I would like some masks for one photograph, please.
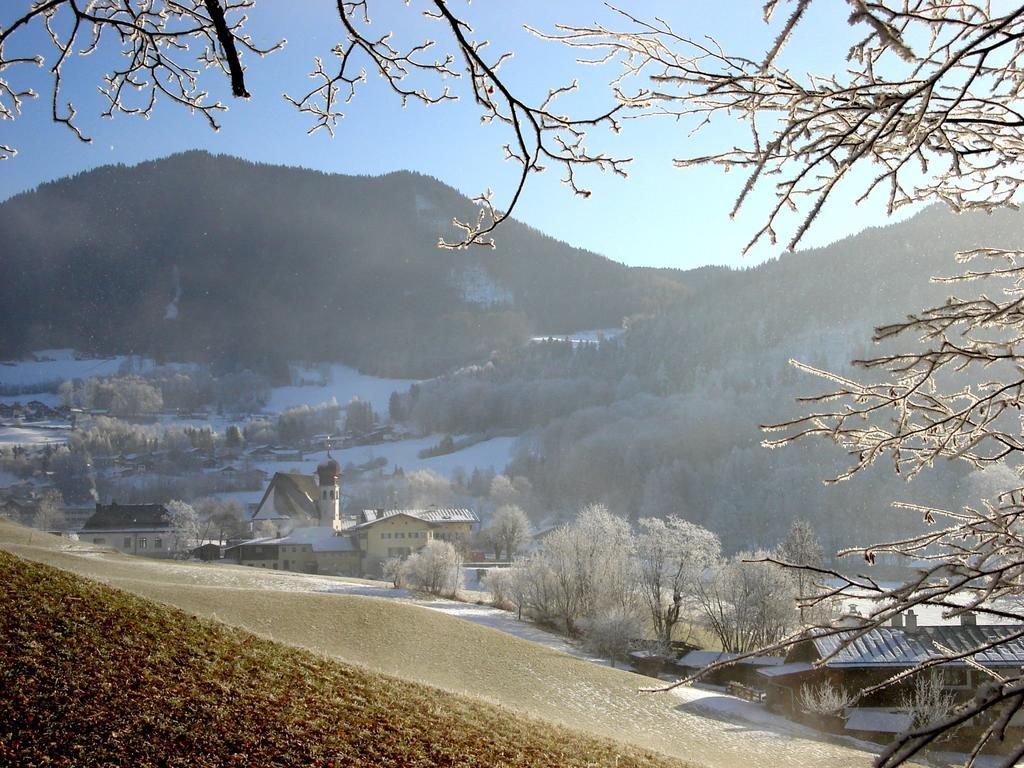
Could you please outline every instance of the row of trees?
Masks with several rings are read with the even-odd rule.
[[[212,406],[222,412],[254,412],[260,410],[269,400],[270,384],[264,376],[245,370],[215,375],[205,368],[166,366],[153,369],[142,374],[124,373],[114,376],[65,381],[57,389],[64,405],[87,409],[107,410],[116,415],[135,415],[155,413],[167,409],[192,411]]]
[[[651,634],[658,649],[666,653],[682,627],[702,626],[713,634],[726,652],[746,652],[781,639],[800,625],[802,618],[796,607],[802,584],[787,571],[768,561],[770,555],[798,564],[820,565],[822,549],[807,522],[797,522],[776,552],[743,553],[723,560],[719,538],[705,528],[677,517],[641,519],[635,527],[598,504],[583,508],[576,520],[545,535],[541,549],[508,568],[491,570],[485,585],[497,603],[510,605],[524,615],[584,638],[605,650],[618,648],[613,657],[624,652],[630,641]]]

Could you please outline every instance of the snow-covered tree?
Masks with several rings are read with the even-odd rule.
[[[537,618],[557,624],[570,634],[578,634],[580,620],[634,612],[637,601],[634,554],[635,542],[628,523],[599,505],[589,505],[582,510],[576,519],[547,535],[542,550],[516,566],[513,570],[516,579],[522,579],[516,590],[521,597],[521,605]]]
[[[805,712],[817,715],[841,715],[844,709],[852,705],[856,698],[854,694],[843,687],[834,684],[827,679],[817,684],[805,684],[801,686],[797,702],[800,709]]]
[[[778,548],[778,557],[786,563],[798,566],[808,566],[819,568],[823,565],[823,550],[813,526],[806,520],[798,519],[793,521],[789,532]],[[797,594],[799,598],[809,598],[808,591],[815,581],[812,574],[806,568],[796,568],[792,572],[797,584]],[[803,620],[808,612],[801,602],[800,611]]]
[[[198,545],[200,523],[198,514],[192,506],[180,500],[172,500],[165,505],[170,529],[169,550],[175,558],[187,558],[192,549]]]
[[[623,660],[629,651],[632,642],[643,637],[643,623],[637,613],[613,613],[613,614],[582,620],[580,626],[584,645],[588,650],[596,655],[608,658],[613,668],[616,661]]]
[[[931,669],[919,673],[914,677],[912,687],[902,696],[901,705],[912,715],[914,728],[925,729],[945,720],[953,713],[957,705],[956,695],[943,682],[941,671],[935,669]]]
[[[529,519],[521,508],[516,505],[505,505],[497,509],[486,527],[482,532],[483,537],[494,550],[498,558],[504,551],[506,560],[510,562],[529,539],[531,528]]]
[[[711,578],[698,581],[696,593],[708,628],[720,642],[724,651],[734,653],[745,653],[776,644],[799,626],[794,579],[780,567],[765,560],[769,553],[761,551],[754,553],[741,553],[716,568]]]
[[[642,596],[650,613],[657,639],[666,651],[670,646],[674,630],[681,617],[687,600],[691,600],[705,570],[717,564],[721,555],[721,546],[717,536],[705,528],[673,516],[666,519],[646,518],[639,520],[639,533],[636,547],[639,578]]]
[[[39,499],[33,516],[32,525],[36,529],[46,531],[59,531],[64,529],[67,523],[65,515],[62,508],[64,503],[63,497],[59,490],[51,489],[44,492]]]
[[[448,542],[433,540],[405,560],[401,567],[401,583],[413,589],[444,597],[455,597],[462,585],[463,558],[460,552]]]

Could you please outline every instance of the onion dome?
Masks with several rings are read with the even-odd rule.
[[[318,482],[320,486],[330,486],[337,485],[340,477],[340,466],[337,461],[328,455],[328,458],[317,466],[316,471],[318,478]]]

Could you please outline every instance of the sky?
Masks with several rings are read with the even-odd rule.
[[[231,98],[225,78],[213,70],[204,72],[205,86],[229,106],[216,133],[199,117],[168,101],[158,103],[151,120],[128,115],[100,118],[104,104],[95,89],[105,71],[119,62],[112,37],[94,54],[69,60],[64,67],[64,99],[74,100],[79,127],[93,140],[87,145],[51,119],[46,70],[23,68],[7,75],[15,84],[33,87],[42,97],[27,101],[22,116],[0,124],[0,144],[14,145],[19,154],[0,164],[0,200],[46,182],[109,163],[132,164],[195,148],[266,162],[347,174],[381,174],[405,168],[431,175],[471,196],[492,189],[499,209],[513,191],[517,170],[503,159],[502,145],[510,140],[507,130],[481,124],[479,111],[467,98],[437,106],[403,105],[375,75],[362,85],[332,138],[325,132],[307,135],[311,122],[281,97],[305,92],[314,55],[329,61],[331,48],[345,37],[333,3],[326,0],[257,0],[246,27],[256,42],[266,45],[286,38],[284,50],[265,57],[246,56],[248,100]],[[734,221],[728,216],[744,178],[738,171],[728,175],[717,167],[675,169],[671,160],[723,150],[747,139],[745,128],[723,119],[693,136],[693,124],[662,118],[625,121],[621,135],[599,128],[588,137],[588,147],[632,159],[627,180],[596,172],[583,174],[583,183],[594,192],[587,200],[571,194],[556,167],[530,179],[514,216],[554,237],[631,265],[688,268],[714,263],[744,268],[780,254],[787,230],[780,230],[780,246],[762,245],[744,257],[740,251],[763,220],[772,194],[764,188]],[[478,38],[490,41],[489,50],[515,52],[501,72],[519,93],[539,99],[552,87],[579,79],[580,89],[563,103],[572,115],[600,114],[614,104],[608,84],[618,68],[579,65],[573,52],[554,42],[539,40],[522,28],[524,24],[551,31],[557,23],[612,22],[611,11],[595,1],[480,0],[468,6],[453,0],[450,7],[468,14]],[[622,6],[642,18],[665,17],[679,33],[713,36],[725,49],[759,56],[777,33],[781,18],[768,26],[761,21],[760,0],[708,3],[701,0],[635,0]],[[852,34],[846,25],[844,3],[815,4],[787,52],[784,64],[798,71],[832,71],[844,65],[843,55]],[[822,245],[887,220],[880,200],[854,207],[855,181],[829,204],[801,247]],[[421,2],[370,4],[375,29],[393,31],[398,44],[419,42],[428,34],[442,42],[440,25],[421,18]],[[39,24],[8,44],[7,54],[53,56]],[[8,25],[23,2],[9,3],[0,10],[0,26]],[[451,88],[466,95],[458,81]]]

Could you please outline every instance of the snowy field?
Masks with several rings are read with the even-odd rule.
[[[35,386],[43,387],[54,382],[77,379],[86,379],[91,377],[116,375],[121,372],[144,372],[153,368],[154,364],[152,360],[133,356],[119,356],[107,358],[90,358],[78,359],[72,349],[55,349],[36,352],[29,360],[0,362],[0,385],[9,386],[17,386],[29,388]],[[42,399],[30,397],[25,399]]]
[[[327,367],[327,381],[324,385],[310,383],[305,385],[280,387],[272,390],[270,399],[265,409],[269,412],[278,413],[292,407],[303,405],[315,406],[329,401],[332,397],[342,406],[355,397],[371,403],[375,411],[381,414],[387,414],[390,395],[394,391],[405,392],[415,380],[381,378],[365,375],[347,365],[335,364]],[[297,373],[299,380],[316,381],[321,377],[320,368],[298,368]]]
[[[355,465],[365,464],[375,459],[383,458],[387,460],[384,470],[389,472],[399,465],[406,473],[422,469],[429,469],[445,476],[450,476],[453,470],[460,467],[468,472],[477,467],[483,469],[491,467],[500,472],[511,459],[516,437],[498,437],[478,443],[450,454],[422,459],[418,457],[419,451],[435,446],[441,438],[438,434],[429,437],[340,449],[332,449],[331,454],[343,467],[350,462]],[[305,454],[305,461],[271,462],[258,462],[253,465],[268,472],[283,471],[311,474],[319,463],[326,458],[326,451]]]
[[[623,334],[625,329],[619,328],[608,328],[604,329],[598,329],[567,334],[553,334],[534,337],[530,339],[533,343],[548,341],[556,341],[569,342],[575,345],[586,343],[596,343],[603,339],[611,340]]]
[[[0,446],[7,446],[16,445],[30,447],[39,447],[49,444],[62,444],[67,442],[68,436],[68,429],[44,427],[0,426]]]

